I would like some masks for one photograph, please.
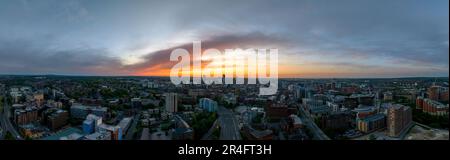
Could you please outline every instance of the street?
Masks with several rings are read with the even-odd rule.
[[[135,133],[135,130],[138,124],[140,116],[140,114],[138,114],[133,117],[133,121],[130,127],[124,136],[125,136],[124,140],[133,140],[133,137]]]
[[[316,124],[312,121],[310,116],[306,114],[306,112],[301,106],[297,108],[299,108],[300,116],[299,116],[305,125],[309,128],[313,135],[313,138],[319,140],[330,140],[330,139]]]
[[[10,121],[10,117],[11,115],[9,111],[9,106],[7,102],[6,98],[3,98],[3,111],[1,115],[0,120],[3,131],[4,129],[4,134],[5,136],[7,132],[10,132],[13,136],[15,139],[19,140],[23,140],[23,139],[11,123]],[[7,97],[5,96],[3,95],[3,97]]]
[[[233,112],[227,109],[222,106],[220,106],[217,112],[219,116],[219,123],[221,127],[220,140],[241,140],[240,132],[238,126],[238,122]]]

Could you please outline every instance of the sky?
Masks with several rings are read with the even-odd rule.
[[[177,48],[184,48],[192,51],[192,41],[202,41],[202,49],[215,48],[221,50],[235,48],[277,48],[279,52],[279,77],[316,78],[352,78],[365,77],[369,78],[400,77],[449,76],[449,0],[341,0],[337,1],[323,0],[285,0],[281,1],[269,0],[192,0],[188,2],[181,0],[166,0],[162,1],[134,0],[0,0],[0,74],[50,74],[73,75],[100,75],[111,76],[118,75],[167,76],[175,63],[169,60],[171,51]]]

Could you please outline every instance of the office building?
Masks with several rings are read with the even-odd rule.
[[[332,114],[325,116],[321,117],[319,120],[319,124],[321,128],[334,129],[349,129],[351,126],[354,119],[354,118],[350,113],[342,112],[340,113]]]
[[[66,111],[62,110],[58,110],[47,116],[47,124],[50,130],[56,130],[62,127],[67,124],[67,122],[69,118],[69,113]]]
[[[398,136],[406,129],[412,124],[412,111],[410,107],[398,104],[393,104],[388,107],[387,121],[387,129],[388,135],[392,137],[396,137]]]
[[[445,87],[434,85],[427,89],[428,98],[435,101],[448,101],[449,96],[448,95],[449,92],[448,87]]]
[[[100,126],[98,128],[99,131],[97,132],[109,132],[111,136],[111,140],[122,140],[123,136],[123,133],[122,128],[118,127],[120,126],[115,126],[104,124],[100,124]]]
[[[208,98],[201,98],[199,104],[200,108],[201,108],[206,111],[209,112],[215,112],[217,110],[218,106],[217,102]]]
[[[36,103],[38,107],[41,107],[44,103],[44,94],[42,93],[35,93],[33,96]]]
[[[166,93],[165,96],[165,104],[166,102],[165,107],[166,111],[171,113],[179,111],[178,110],[178,97],[176,93]]]
[[[123,133],[123,135],[127,135],[125,134],[129,131],[128,130],[130,127],[133,120],[133,118],[131,117],[127,117],[125,118],[124,118],[119,122],[118,127],[120,127]]]
[[[83,131],[86,134],[90,134],[97,131],[99,126],[102,124],[102,117],[97,116],[93,114],[89,114],[86,118],[82,125]]]
[[[416,109],[422,109],[424,104],[424,97],[420,96],[419,95],[416,99]]]
[[[24,109],[16,109],[14,112],[14,120],[17,125],[23,125],[28,124],[34,122],[38,120],[38,109],[35,107],[27,107]]]
[[[292,114],[297,114],[298,109],[294,107],[289,107],[289,106],[285,104],[280,104],[275,103],[268,105],[265,110],[266,110],[266,114],[269,119],[275,120],[279,120],[283,118],[285,118]]]
[[[423,112],[427,113],[431,115],[437,116],[441,116],[448,115],[449,111],[449,107],[448,104],[446,105],[437,101],[436,101],[429,99],[424,99],[423,102]]]

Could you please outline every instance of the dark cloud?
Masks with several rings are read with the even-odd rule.
[[[120,59],[109,57],[106,51],[102,49],[85,48],[65,49],[56,49],[49,46],[25,40],[17,40],[13,41],[0,41],[0,73],[9,74],[64,74],[87,75],[115,75],[128,74],[121,70],[121,66]]]
[[[121,65],[125,52],[134,54],[136,50],[147,47],[148,44],[175,39],[191,39],[192,37],[177,37],[185,33],[203,41],[203,48],[212,47],[221,49],[225,47],[235,48],[239,47],[243,48],[263,46],[281,48],[280,54],[292,61],[301,61],[316,65],[328,63],[337,66],[349,66],[354,68],[353,73],[372,75],[376,73],[382,76],[381,70],[388,74],[390,68],[399,76],[408,74],[448,76],[449,58],[448,39],[449,23],[448,0],[435,0],[431,1],[421,0],[341,0],[337,1],[321,0],[285,0],[281,1],[263,0],[237,0],[217,1],[193,0],[188,3],[180,0],[156,1],[134,1],[130,3],[118,0],[99,1],[79,0],[71,0],[62,2],[54,0],[38,1],[0,1],[0,55],[5,58],[0,59],[0,73],[20,72],[25,73],[45,73],[49,72],[62,73],[113,74],[127,74],[144,70],[151,71],[170,68],[173,64],[168,61],[170,53],[175,47],[157,51],[144,55],[141,63],[130,65]],[[183,42],[175,48],[192,48],[191,42]],[[88,44],[88,47],[80,47],[79,43]],[[54,44],[64,49],[53,49]],[[13,39],[24,39],[21,42]]]

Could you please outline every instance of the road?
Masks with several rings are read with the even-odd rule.
[[[0,122],[0,140],[3,140],[4,138],[5,133],[2,131],[4,131],[3,127],[3,123]],[[2,100],[2,96],[0,96],[0,119],[2,119],[3,115],[3,103],[1,102],[3,99]]]
[[[305,125],[309,128],[313,135],[313,139],[318,140],[330,140],[330,138],[316,125],[312,119],[306,112],[303,108],[303,107],[300,106],[299,109],[300,116],[299,116]]]
[[[216,120],[208,131],[208,132],[203,135],[201,139],[202,140],[212,140],[212,139],[211,137],[214,130],[217,126],[218,124],[218,120]]]
[[[5,134],[7,133],[5,132],[10,132],[13,136],[15,139],[19,140],[23,140],[23,139],[15,128],[12,124],[10,120],[10,118],[11,114],[9,110],[9,106],[7,102],[6,98],[3,98],[4,102],[3,103],[3,111],[0,118],[0,122]],[[5,96],[3,95],[3,97],[7,97]]]
[[[221,126],[220,140],[241,140],[240,131],[239,132],[238,122],[233,112],[227,109],[222,106],[221,105],[218,109],[217,114],[218,112],[219,117],[218,121],[220,126]]]
[[[138,124],[140,116],[140,114],[138,114],[133,117],[133,121],[131,125],[126,134],[124,139],[127,140],[133,140],[133,135],[134,137],[135,130]]]

